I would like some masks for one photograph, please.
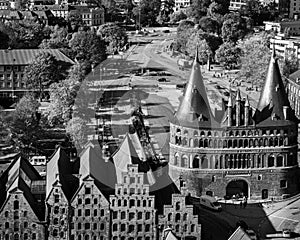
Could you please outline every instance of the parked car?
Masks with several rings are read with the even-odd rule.
[[[251,240],[257,240],[257,236],[255,232],[253,231],[255,230],[249,229],[247,230],[246,231],[247,235],[249,236]]]
[[[171,81],[165,78],[160,78],[159,77],[158,82],[169,82]]]
[[[286,238],[290,238],[291,236],[291,229],[283,229],[282,232],[282,236]]]
[[[216,211],[221,211],[222,209],[222,208],[219,202],[217,202],[216,198],[211,196],[205,195],[204,195],[200,197],[200,205],[201,205],[206,208]]]

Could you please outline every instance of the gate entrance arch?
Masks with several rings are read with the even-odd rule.
[[[226,189],[226,196],[232,197],[233,195],[237,195],[237,194],[241,196],[242,193],[244,197],[245,196],[248,197],[249,188],[248,184],[245,180],[241,179],[234,179],[227,184]]]

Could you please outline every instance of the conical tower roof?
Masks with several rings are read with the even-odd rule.
[[[200,64],[198,60],[198,51],[197,51],[193,65],[190,77],[186,87],[185,92],[178,109],[176,116],[179,125],[187,127],[199,128],[200,127],[210,127],[213,120],[213,115],[212,115],[205,87],[203,81],[203,79],[200,68]]]
[[[279,120],[285,120],[284,113],[284,106],[287,107],[288,120],[294,120],[295,116],[292,113],[287,94],[285,90],[285,87],[282,80],[274,49],[273,48],[273,53],[269,65],[267,75],[262,92],[261,93],[259,101],[255,115],[255,119],[257,124],[270,120],[274,119]]]

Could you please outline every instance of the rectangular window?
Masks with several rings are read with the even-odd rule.
[[[90,209],[85,209],[85,216],[90,216]]]
[[[87,187],[85,189],[85,194],[91,194],[91,188]]]
[[[78,217],[82,216],[82,211],[83,210],[79,209],[77,211],[77,216],[80,216]]]
[[[54,202],[57,203],[59,202],[59,196],[60,195],[56,194],[54,196]]]
[[[287,180],[280,180],[280,188],[287,188]]]

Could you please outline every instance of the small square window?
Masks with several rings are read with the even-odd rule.
[[[85,194],[91,194],[91,188],[87,187],[85,189]]]
[[[287,188],[287,180],[280,180],[280,188]]]

